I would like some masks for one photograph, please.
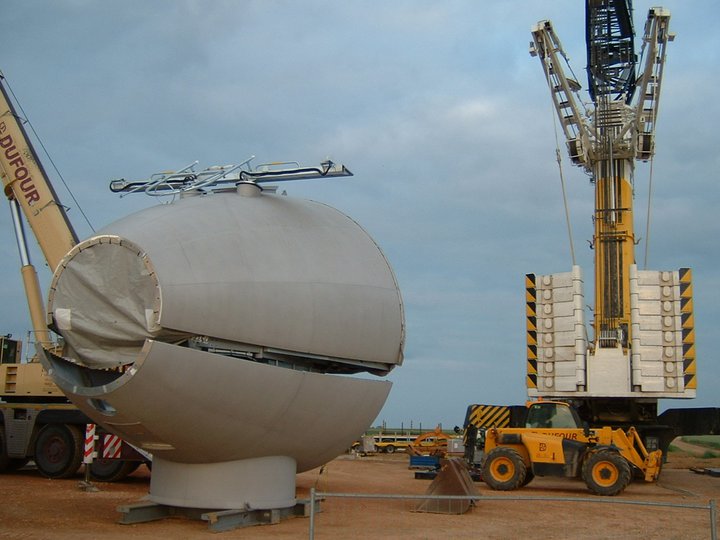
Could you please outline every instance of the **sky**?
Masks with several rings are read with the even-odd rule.
[[[110,179],[138,179],[199,160],[201,166],[240,162],[255,154],[254,164],[281,160],[314,165],[329,157],[355,173],[348,179],[298,181],[282,185],[289,195],[328,203],[359,222],[383,249],[397,277],[405,307],[406,329],[405,362],[388,376],[394,389],[375,423],[408,428],[462,425],[468,403],[520,404],[526,400],[524,274],[566,272],[572,265],[555,150],[554,112],[539,61],[528,54],[531,27],[540,20],[551,19],[580,82],[585,87],[584,3],[578,0],[392,1],[171,0],[108,2],[84,0],[4,0],[0,6],[0,67],[51,158],[40,155],[81,239],[120,217],[157,203],[156,199],[140,195],[120,198],[107,189]],[[717,97],[720,44],[712,0],[665,0],[677,38],[669,46],[657,130],[657,152],[652,169],[651,229],[645,233],[650,166],[638,162],[635,172],[637,259],[642,266],[648,237],[648,269],[693,268],[699,395],[692,401],[662,401],[662,407],[719,406],[720,364],[712,346],[720,323],[718,194]],[[19,273],[19,262],[9,211],[0,211],[0,333],[24,337],[30,325]],[[570,164],[560,141],[577,262],[591,275],[593,188],[582,170]],[[635,28],[641,34],[648,8],[659,2],[635,0]],[[33,255],[45,293],[51,277],[35,247]]]

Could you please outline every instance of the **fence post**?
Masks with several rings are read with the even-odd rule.
[[[93,422],[85,425],[84,448],[83,460],[84,466],[84,481],[79,482],[79,486],[83,491],[93,492],[98,491],[98,488],[92,484],[91,480],[90,469],[95,456],[96,440],[96,426]]]
[[[717,507],[715,499],[711,499],[709,503],[710,509],[710,518],[711,536],[711,540],[718,540],[717,535]]]
[[[310,494],[310,513],[309,517],[310,521],[309,528],[309,540],[314,540],[314,530],[315,508],[315,493],[316,495],[315,487],[311,487]]]

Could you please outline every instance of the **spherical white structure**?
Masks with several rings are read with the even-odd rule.
[[[64,356],[45,355],[54,380],[81,410],[111,431],[154,454],[150,499],[159,503],[202,508],[284,508],[294,501],[294,473],[321,465],[345,450],[368,426],[383,405],[391,385],[386,381],[345,376],[361,371],[384,375],[402,362],[404,327],[402,302],[394,275],[378,246],[353,220],[324,204],[261,193],[259,187],[182,198],[172,203],[149,208],[119,221],[76,246],[56,269],[48,302],[48,321],[66,340]]]

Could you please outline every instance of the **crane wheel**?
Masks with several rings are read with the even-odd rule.
[[[11,472],[18,470],[28,463],[29,459],[27,458],[9,458],[7,451],[7,441],[5,436],[4,427],[0,424],[0,473]]]
[[[4,431],[4,427],[0,424],[0,472],[4,472],[8,470],[8,466],[10,462],[10,458],[8,457],[6,445],[6,441]]]
[[[83,438],[80,430],[76,425],[62,424],[47,424],[39,433],[36,442],[34,459],[40,473],[49,478],[68,478],[75,474],[79,469],[83,456]]]
[[[591,454],[583,465],[582,472],[582,477],[589,489],[596,494],[607,496],[613,496],[623,491],[627,486],[631,479],[631,470],[629,464],[621,455],[614,451],[608,450],[600,450]]]
[[[90,466],[90,471],[91,477],[95,480],[105,482],[116,482],[124,479],[141,465],[141,461],[130,461],[114,459],[95,458]]]
[[[525,485],[528,471],[525,462],[519,453],[512,448],[498,447],[489,452],[482,466],[482,478],[492,489],[506,491],[513,490]]]

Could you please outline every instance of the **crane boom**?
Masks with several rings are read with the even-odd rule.
[[[9,198],[22,264],[21,273],[24,285],[35,338],[44,348],[52,345],[44,317],[44,305],[36,271],[29,258],[20,212],[24,215],[31,228],[51,271],[55,270],[65,255],[79,240],[28,137],[20,117],[15,110],[4,83],[4,77],[0,73],[0,172],[5,194]]]
[[[54,271],[64,256],[78,241],[76,234],[28,137],[20,117],[17,113],[10,99],[4,83],[4,77],[0,76],[0,172],[6,197],[17,201],[39,244],[51,271]]]

